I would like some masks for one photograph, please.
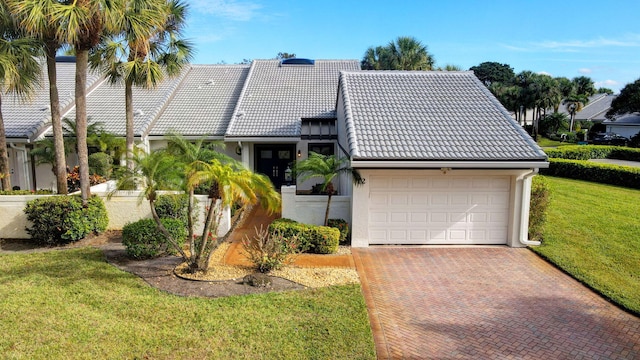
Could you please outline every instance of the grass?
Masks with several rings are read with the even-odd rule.
[[[552,140],[548,138],[541,136],[539,136],[537,142],[539,146],[543,148],[550,147],[556,147],[570,145],[575,145],[575,144],[557,141],[556,140]]]
[[[374,346],[364,301],[359,285],[338,286],[319,289],[213,299],[179,297],[162,292],[149,286],[140,279],[106,263],[100,250],[86,248],[82,249],[16,255],[0,255],[0,354],[7,359],[47,359],[64,358],[85,359],[164,358],[228,359],[368,359],[375,358]]]
[[[542,245],[532,249],[581,281],[602,294],[607,298],[636,314],[640,314],[640,223],[637,218],[640,213],[640,190],[630,189],[582,181],[551,177],[547,177],[551,188],[551,200]]]

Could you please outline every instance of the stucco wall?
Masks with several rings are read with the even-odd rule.
[[[310,224],[323,225],[327,202],[327,196],[321,195],[296,195],[296,186],[283,186],[281,190],[282,198],[282,217],[294,220],[301,223]],[[339,218],[350,222],[351,218],[351,198],[346,196],[333,196],[330,207],[329,218]]]
[[[151,218],[151,210],[148,201],[139,198],[140,192],[132,191],[121,191],[115,193],[109,198],[107,198],[107,192],[92,192],[103,198],[104,203],[108,213],[109,221],[107,229],[112,230],[119,230],[128,223],[136,221],[143,218]],[[30,237],[25,228],[30,225],[23,211],[28,201],[38,198],[53,195],[30,195],[26,196],[0,196],[0,238],[29,239]],[[204,214],[205,208],[209,203],[207,196],[203,195],[197,196],[199,209],[198,210],[199,218],[196,224],[195,229],[196,233],[202,232],[204,222]],[[223,212],[218,232],[218,236],[222,236],[227,233],[230,227],[230,211],[228,206]]]

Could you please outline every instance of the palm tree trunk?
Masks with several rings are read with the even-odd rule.
[[[330,192],[329,191],[328,196],[327,205],[325,213],[324,224],[324,226],[328,226],[328,222],[330,207],[332,197],[332,193]]]
[[[188,235],[189,247],[192,251],[192,253],[194,248],[195,250],[195,243],[193,227],[194,226],[193,221],[193,208],[194,194],[194,190],[190,188],[189,192],[188,203]]]
[[[212,255],[219,245],[228,239],[228,238],[242,222],[244,217],[245,213],[250,213],[251,207],[248,209],[244,206],[238,210],[237,210],[235,218],[232,222],[230,227],[228,231],[225,235],[221,237],[217,237],[216,242],[212,246],[212,248],[208,255],[205,263],[204,264],[205,272],[208,270]]]
[[[125,82],[125,90],[126,134],[126,161],[127,167],[130,171],[134,169],[133,155],[134,147],[134,117],[133,100],[133,96],[132,91],[133,83],[131,79],[127,78]]]
[[[68,194],[67,183],[67,169],[64,144],[64,135],[62,127],[59,100],[59,95],[57,86],[56,59],[56,48],[49,45],[46,48],[46,53],[47,69],[49,85],[49,93],[51,117],[54,142],[55,159],[54,166],[54,173],[56,177],[57,191],[58,194]]]
[[[5,129],[4,122],[2,114],[2,100],[0,94],[0,173],[2,186],[2,190],[6,191],[11,190],[10,168],[8,155],[7,150],[7,146]]]
[[[88,64],[88,50],[82,49],[76,49],[76,64],[75,87],[76,121],[77,150],[79,163],[80,189],[82,198],[83,206],[87,205],[90,195],[90,183],[88,163],[87,129],[88,123],[87,117],[86,96],[86,83]]]

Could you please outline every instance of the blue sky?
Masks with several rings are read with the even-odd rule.
[[[637,18],[640,11],[640,0],[598,1],[585,0],[567,5],[562,1],[493,0],[489,1],[404,1],[306,0],[184,0],[191,6],[185,36],[195,44],[196,52],[193,64],[238,63],[245,59],[261,59],[274,58],[278,52],[296,53],[298,57],[317,59],[361,59],[367,47],[387,44],[399,36],[413,36],[423,43],[436,60],[436,66],[455,64],[466,70],[487,60],[510,64],[516,73],[524,70],[571,78],[584,75],[593,79],[597,87],[608,87],[617,92],[628,83],[640,78],[640,29]]]

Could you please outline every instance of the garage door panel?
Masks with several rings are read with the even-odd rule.
[[[415,176],[379,176],[370,178],[369,232],[371,244],[505,244],[507,238],[510,191],[510,176],[470,176],[466,177],[454,176]]]

